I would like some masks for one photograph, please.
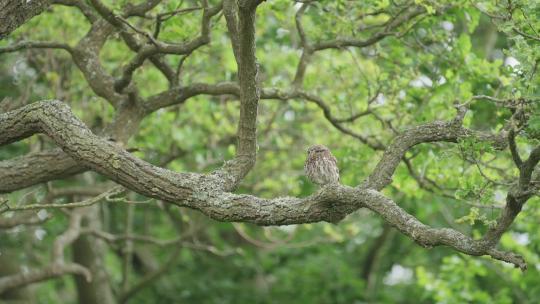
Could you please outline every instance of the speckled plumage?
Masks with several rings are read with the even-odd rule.
[[[312,145],[307,152],[307,158],[304,166],[304,170],[306,175],[310,181],[320,186],[332,183],[336,183],[339,182],[339,171],[336,158],[332,154],[328,148],[323,145]]]

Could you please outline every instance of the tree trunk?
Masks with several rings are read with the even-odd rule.
[[[92,274],[92,281],[88,282],[80,276],[75,276],[78,298],[78,303],[83,304],[112,304],[116,303],[105,267],[104,257],[105,253],[105,244],[100,240],[88,235],[82,235],[73,245],[73,261],[88,268]],[[101,229],[101,224],[99,217],[99,206],[93,206],[89,208],[85,217],[87,221],[86,226],[96,229]]]

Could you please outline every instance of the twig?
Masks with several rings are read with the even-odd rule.
[[[84,207],[89,206],[104,200],[111,202],[121,202],[118,200],[111,197],[121,194],[126,191],[125,188],[119,186],[114,188],[97,196],[80,202],[71,203],[63,204],[34,204],[23,206],[16,207],[12,207],[5,205],[7,208],[0,210],[0,214],[9,211],[33,210],[36,209],[59,208],[73,208]],[[124,202],[124,200],[121,201]]]

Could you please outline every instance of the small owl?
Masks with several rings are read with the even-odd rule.
[[[339,182],[339,170],[337,166],[337,161],[328,148],[323,145],[312,145],[307,151],[307,158],[304,166],[304,170],[306,175],[310,181],[320,186],[332,183],[336,183]]]

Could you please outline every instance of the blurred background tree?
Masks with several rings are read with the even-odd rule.
[[[59,155],[55,144],[45,136],[38,135],[0,148],[0,190],[11,208],[33,204],[63,204],[84,201],[106,193],[105,201],[83,208],[40,208],[23,211],[2,210],[0,225],[0,279],[45,268],[57,258],[86,266],[94,278],[89,283],[80,275],[65,275],[51,271],[34,283],[24,281],[0,295],[4,301],[36,303],[534,303],[540,302],[539,203],[537,192],[525,205],[513,226],[501,237],[500,246],[523,256],[529,265],[526,273],[492,258],[467,256],[447,247],[422,248],[366,208],[352,214],[338,224],[320,223],[267,227],[250,224],[217,222],[196,211],[178,207],[128,191],[120,200],[111,180]],[[427,122],[454,119],[457,103],[469,107],[462,124],[471,129],[496,133],[515,125],[516,151],[527,157],[540,137],[540,113],[537,65],[540,59],[540,5],[535,1],[311,1],[269,0],[257,7],[256,48],[263,97],[259,105],[257,163],[236,191],[266,198],[285,196],[307,197],[318,189],[308,182],[302,171],[306,148],[315,143],[328,145],[338,160],[343,185],[357,186],[373,171],[385,147],[402,131]],[[43,99],[62,99],[95,133],[111,137],[147,162],[176,171],[208,173],[234,157],[239,107],[237,94],[199,87],[205,84],[235,83],[237,66],[226,23],[228,1],[150,1],[146,2],[54,0],[49,8],[0,41],[0,114]],[[483,235],[501,214],[509,191],[519,175],[509,148],[499,150],[484,142],[465,140],[456,143],[419,144],[408,151],[384,193],[424,223],[433,227],[450,227],[473,237]],[[20,186],[9,186],[21,176],[1,172],[20,159],[45,175]],[[133,100],[149,103],[149,110],[143,115],[122,112],[121,100]],[[184,46],[168,52],[157,45]],[[23,157],[41,157],[34,164]],[[155,46],[155,53],[140,51]]]

